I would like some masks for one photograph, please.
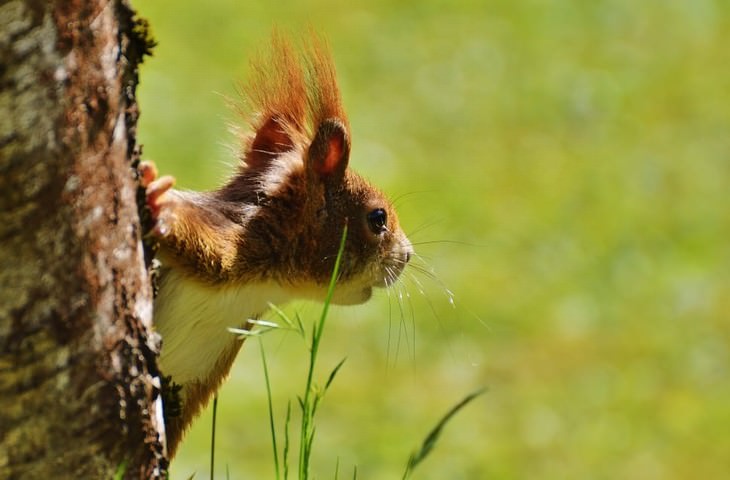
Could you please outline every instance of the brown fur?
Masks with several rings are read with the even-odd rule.
[[[411,247],[400,229],[395,211],[383,195],[362,178],[347,168],[350,150],[350,129],[342,105],[331,58],[323,41],[314,38],[298,52],[279,35],[274,35],[272,53],[252,63],[252,79],[244,88],[248,106],[254,113],[250,115],[251,132],[242,135],[241,164],[236,174],[220,189],[204,193],[171,191],[160,210],[159,219],[169,227],[167,234],[160,239],[163,265],[183,271],[192,281],[214,287],[269,282],[297,295],[322,297],[332,272],[343,229],[348,226],[348,236],[338,283],[348,294],[343,303],[359,303],[368,299],[372,286],[383,286],[395,280],[409,258]],[[169,423],[170,451],[174,452],[183,432],[227,376],[241,342],[231,336],[214,367],[203,379],[183,385],[183,414]],[[380,208],[387,213],[387,231],[374,232],[367,219],[368,213]],[[162,369],[174,372],[174,366],[165,365],[165,348],[163,342]],[[264,312],[243,312],[251,318]],[[197,321],[181,318],[174,322]]]

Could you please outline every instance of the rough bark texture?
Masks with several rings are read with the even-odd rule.
[[[137,185],[131,164],[137,155],[134,132],[137,116],[134,95],[137,67],[149,45],[125,0],[93,2],[78,0],[0,0],[0,478],[109,478],[122,470],[128,478],[149,478],[165,473],[164,432],[155,359],[158,344],[152,331],[152,295],[144,258],[137,204]]]

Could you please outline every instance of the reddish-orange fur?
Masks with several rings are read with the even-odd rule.
[[[349,124],[342,104],[334,66],[329,50],[324,41],[313,35],[308,43],[301,47],[302,52],[298,53],[290,41],[275,33],[273,37],[271,51],[265,56],[260,54],[251,63],[251,79],[241,88],[245,103],[237,108],[239,113],[250,122],[251,132],[242,135],[242,160],[249,165],[255,164],[259,154],[279,153],[292,148],[306,149],[314,136],[318,127],[324,120],[336,118],[344,125],[348,140],[350,135]],[[263,134],[277,136],[276,141],[266,142],[269,146],[278,145],[283,148],[275,150],[260,150],[255,139]]]

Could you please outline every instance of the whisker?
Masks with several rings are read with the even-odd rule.
[[[396,298],[400,313],[399,329],[398,340],[396,347],[396,356],[395,360],[397,361],[399,354],[401,342],[402,337],[405,336],[406,345],[409,345],[408,334],[408,329],[405,318],[405,312],[403,302],[403,293],[401,289],[397,287]]]
[[[389,368],[390,362],[391,343],[392,333],[392,314],[391,289],[387,287],[386,292],[388,300],[388,332],[386,356],[386,374]]]
[[[407,238],[413,238],[417,235],[428,229],[433,227],[443,222],[443,220],[431,220],[431,221],[423,223],[415,228],[411,231],[406,232]]]
[[[417,289],[421,295],[426,296],[425,290],[423,285],[420,281],[415,275],[410,272],[406,272],[409,278],[415,282],[417,286]]]
[[[406,198],[411,197],[409,196],[420,195],[430,193],[434,193],[434,191],[424,190],[422,191],[417,191],[407,192],[399,195],[395,197],[391,200],[392,205],[396,208],[399,206],[399,202]]]
[[[398,304],[400,314],[399,321],[399,327],[398,342],[396,345],[396,361],[399,356],[403,337],[405,337],[406,346],[408,343],[408,333],[407,326],[405,322],[405,317],[403,305],[403,299],[402,292],[397,286],[393,288],[395,288],[396,292],[396,297]]]
[[[387,278],[387,285],[391,285],[395,283],[398,279],[398,274],[391,266],[387,266],[386,268]]]
[[[414,263],[410,263],[407,267],[419,273],[432,280],[436,281],[438,280],[436,274],[426,266],[420,265]]]
[[[400,281],[399,280],[398,284],[405,292],[406,297],[409,309],[411,322],[411,338],[412,348],[411,355],[414,371],[417,365],[416,358],[416,330],[415,311],[410,293],[408,291],[406,286],[404,282]]]
[[[420,293],[434,318],[436,319],[439,329],[443,333],[444,338],[448,338],[452,329],[448,329],[435,307],[431,299],[426,292],[424,287],[420,280],[411,272],[405,272],[408,279],[412,281],[417,287],[418,292]],[[455,308],[453,300],[453,293],[447,288],[443,287],[450,304]],[[457,358],[450,342],[446,342],[447,347],[452,358]]]
[[[473,247],[478,248],[482,248],[482,245],[476,244],[469,242],[454,240],[430,240],[432,241],[412,242],[411,241],[411,245],[415,246],[419,246],[437,244],[452,244],[456,245]]]
[[[409,263],[408,267],[422,274],[431,280],[439,286],[445,294],[447,298],[450,305],[455,309],[455,304],[454,299],[455,295],[440,279],[436,274],[433,269],[433,268],[427,265],[419,265],[415,263]],[[423,261],[422,255],[416,254],[415,255],[419,260]]]

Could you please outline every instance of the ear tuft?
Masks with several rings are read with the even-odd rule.
[[[338,119],[333,118],[322,121],[310,146],[308,151],[306,164],[308,169],[323,177],[339,176],[343,175],[348,163],[349,157],[350,145],[349,138],[346,126]]]
[[[257,129],[248,149],[247,149],[244,160],[247,165],[254,168],[266,166],[272,160],[279,155],[294,148],[294,142],[291,136],[285,129],[284,122],[275,116],[271,116]]]

